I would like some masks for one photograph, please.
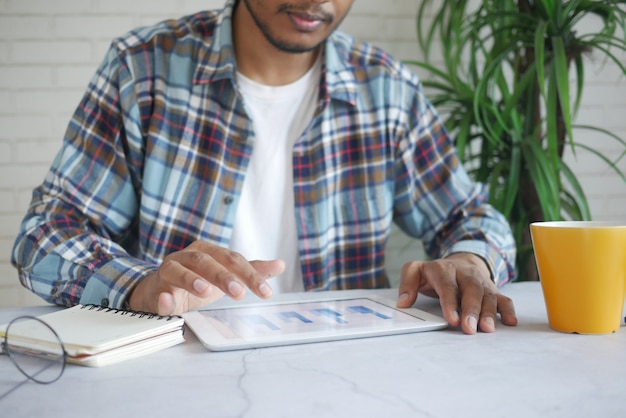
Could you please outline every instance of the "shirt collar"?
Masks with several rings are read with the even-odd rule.
[[[204,84],[226,79],[235,80],[236,66],[232,36],[232,17],[236,0],[229,0],[223,9],[218,13],[212,37],[210,43],[199,55],[199,63],[194,76],[194,84]],[[353,38],[335,31],[324,43],[324,52],[325,63],[321,81],[322,91],[326,90],[330,98],[345,101],[352,104],[356,103],[357,84],[354,74],[354,69],[349,60],[349,53]]]
[[[355,76],[355,69],[350,60],[350,51],[353,41],[351,37],[336,31],[325,41],[325,66],[326,70],[323,74],[326,80],[322,80],[322,84],[326,86],[328,93],[331,98],[348,102],[355,106],[358,86]]]
[[[199,54],[199,63],[194,76],[194,83],[199,84],[205,84],[224,79],[235,79],[236,67],[232,36],[232,17],[234,5],[234,0],[230,0],[226,4],[224,8],[218,13],[211,40],[206,49],[201,50]]]

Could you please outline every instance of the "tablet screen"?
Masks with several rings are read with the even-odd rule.
[[[304,302],[275,305],[199,311],[226,338],[258,337],[276,334],[285,335],[341,329],[368,328],[374,327],[378,328],[424,320],[389,307],[373,300],[364,298],[315,302]]]

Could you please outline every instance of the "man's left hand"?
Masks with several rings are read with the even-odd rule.
[[[466,334],[474,334],[479,330],[485,332],[494,332],[497,314],[500,314],[502,323],[511,326],[517,325],[517,319],[514,306],[511,299],[501,294],[490,277],[490,273],[486,263],[479,256],[468,253],[454,253],[445,258],[431,261],[414,261],[406,263],[402,269],[397,306],[401,308],[408,308],[415,303],[418,293],[439,298],[444,318],[452,326],[456,327],[460,326]]]

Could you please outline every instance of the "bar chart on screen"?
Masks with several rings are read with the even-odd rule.
[[[260,306],[236,309],[224,309],[200,311],[203,315],[213,323],[226,337],[241,336],[260,336],[275,333],[285,334],[306,332],[324,331],[332,329],[369,327],[375,325],[383,325],[387,322],[392,323],[415,321],[415,318],[404,313],[368,299],[355,299],[349,300],[328,301],[322,306],[318,303],[297,303],[281,305]]]

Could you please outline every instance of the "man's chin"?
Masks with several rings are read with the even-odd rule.
[[[277,49],[282,52],[290,53],[295,54],[301,54],[311,52],[317,50],[324,41],[310,44],[289,42],[284,42],[278,41],[274,39],[268,39],[269,42]]]

